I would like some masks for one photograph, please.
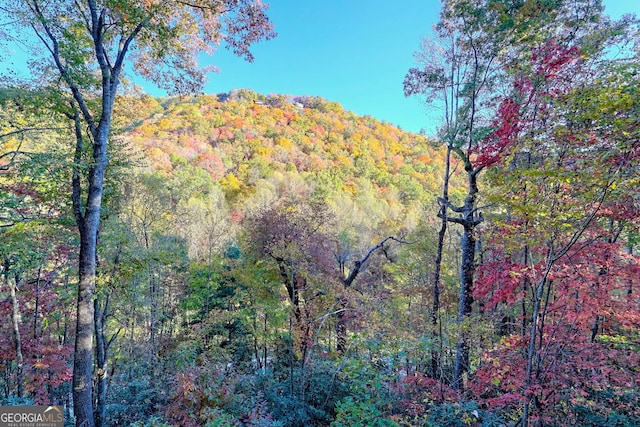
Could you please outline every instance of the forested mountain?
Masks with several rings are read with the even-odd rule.
[[[216,247],[220,249],[236,238],[235,233],[266,210],[281,205],[313,205],[324,210],[323,226],[336,239],[341,236],[362,251],[388,235],[403,236],[415,230],[424,218],[425,207],[434,205],[436,192],[443,179],[436,177],[443,168],[444,151],[424,136],[409,133],[370,117],[360,117],[343,109],[339,104],[316,97],[264,96],[248,90],[235,90],[228,94],[182,98],[155,99],[147,97],[128,100],[127,110],[144,111],[133,124],[124,122],[119,142],[125,147],[126,156],[137,161],[137,176],[155,180],[157,187],[171,189],[165,204],[172,207],[202,203],[207,198],[216,205],[208,207],[224,230],[219,232]],[[182,235],[188,242],[192,256],[200,260],[213,244],[194,241],[194,233],[207,213],[192,213],[193,229]]]
[[[338,104],[318,97],[257,94],[245,88],[218,95],[179,95],[162,98],[116,90],[129,43],[140,40],[132,59],[142,74],[178,92],[197,91],[203,72],[191,56],[218,39],[222,15],[235,53],[249,55],[248,44],[273,35],[261,1],[216,2],[212,10],[191,1],[157,9],[154,2],[93,3],[89,14],[80,0],[67,4],[86,25],[76,24],[58,8],[40,9],[34,0],[30,22],[16,9],[17,23],[38,31],[55,63],[33,85],[8,78],[0,93],[0,403],[11,405],[64,405],[66,424],[83,426],[527,426],[631,426],[640,424],[640,168],[640,52],[637,19],[608,20],[598,0],[443,2],[439,22],[416,55],[416,65],[404,76],[405,95],[418,96],[445,113],[433,140],[345,110]],[[179,71],[173,81],[163,72]]]
[[[233,204],[241,204],[261,189],[262,181],[287,175],[294,181],[308,181],[306,190],[311,192],[360,194],[373,192],[393,205],[418,203],[426,201],[425,191],[433,193],[439,188],[438,176],[444,162],[443,151],[424,137],[404,132],[389,124],[382,123],[370,117],[359,117],[342,109],[339,104],[316,97],[289,97],[282,95],[262,96],[246,89],[215,96],[201,96],[190,99],[167,99],[149,108],[151,115],[126,134],[126,138],[143,151],[153,168],[168,174],[185,163],[203,169],[222,185],[227,200]]]

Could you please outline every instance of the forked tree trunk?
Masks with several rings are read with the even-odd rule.
[[[449,207],[460,215],[448,217],[448,221],[463,225],[463,234],[461,244],[460,286],[459,309],[457,321],[459,328],[459,335],[456,347],[456,358],[453,383],[454,389],[462,391],[465,385],[464,381],[469,370],[469,336],[466,321],[472,311],[473,299],[473,284],[475,268],[476,239],[475,235],[476,227],[484,220],[476,206],[476,199],[478,191],[477,177],[483,168],[474,168],[466,155],[457,149],[460,158],[464,160],[468,181],[468,192],[463,207],[453,207],[446,201]]]
[[[393,236],[388,236],[375,245],[371,247],[361,259],[355,261],[352,268],[346,276],[346,271],[344,262],[340,262],[341,278],[342,283],[345,290],[349,289],[362,270],[370,257],[378,250],[385,250],[384,244],[390,240],[400,243],[408,243]],[[336,349],[339,354],[344,354],[347,346],[348,324],[348,317],[345,315],[348,308],[349,302],[346,297],[339,297],[337,304],[338,308],[336,312],[336,325],[335,327],[337,339],[337,344]]]

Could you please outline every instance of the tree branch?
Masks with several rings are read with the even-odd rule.
[[[24,133],[32,131],[58,130],[63,130],[67,128],[59,127],[26,127],[28,128],[24,128],[17,130],[13,131],[2,134],[0,134],[0,138],[3,138],[18,134]],[[0,157],[4,156],[4,154]]]
[[[81,166],[83,146],[83,134],[79,114],[77,110],[74,111],[74,127],[76,139],[76,144],[74,156],[72,179],[72,202],[74,214],[78,227],[83,223],[84,217],[81,199],[81,187],[80,172],[79,170]]]
[[[463,213],[464,211],[464,206],[460,207],[457,207],[452,204],[449,200],[442,197],[437,197],[437,200],[440,205],[441,206],[445,206],[453,211],[457,213]]]
[[[390,240],[403,244],[411,244],[408,242],[397,238],[393,236],[388,236],[372,247],[369,250],[361,259],[355,261],[354,266],[347,277],[343,279],[343,283],[345,287],[350,287],[353,282],[358,275],[361,270],[363,266],[370,257],[376,250],[381,249],[384,251],[384,244]]]
[[[51,54],[57,67],[61,77],[69,87],[75,100],[76,100],[85,120],[89,126],[92,135],[96,128],[94,119],[88,107],[80,90],[71,78],[67,69],[62,63],[59,50],[59,45],[58,41],[47,24],[47,21],[36,0],[28,4],[40,23],[51,43],[51,45],[47,42],[43,36],[33,24],[32,27],[36,34]]]

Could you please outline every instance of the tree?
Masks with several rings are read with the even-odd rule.
[[[203,85],[205,69],[198,66],[197,59],[200,52],[211,53],[215,45],[223,41],[237,54],[252,61],[249,44],[275,36],[265,12],[267,7],[258,1],[186,2],[132,1],[118,2],[76,1],[4,0],[1,6],[6,20],[3,24],[15,27],[15,39],[4,32],[3,36],[11,42],[23,40],[36,61],[40,49],[49,59],[37,67],[45,81],[57,87],[59,99],[56,108],[62,109],[73,125],[75,132],[75,147],[72,200],[80,240],[76,340],[73,383],[74,408],[78,425],[93,427],[91,378],[92,370],[94,314],[93,302],[96,268],[96,251],[105,176],[109,162],[108,148],[115,98],[126,61],[131,56],[135,71],[173,92],[181,93],[197,90]]]
[[[254,253],[266,255],[276,266],[282,284],[285,288],[292,312],[295,334],[303,365],[313,339],[313,318],[318,314],[314,307],[317,302],[312,301],[326,294],[326,285],[320,277],[325,276],[333,276],[333,265],[330,260],[330,240],[324,232],[327,221],[327,212],[321,205],[302,203],[297,205],[290,201],[286,201],[258,213],[249,227]]]
[[[523,76],[533,74],[528,61],[534,52],[551,40],[567,46],[586,39],[589,31],[597,24],[602,7],[599,1],[587,0],[576,2],[550,2],[535,0],[523,2],[498,1],[472,2],[465,0],[449,0],[443,4],[441,16],[436,30],[441,42],[426,41],[421,52],[417,56],[421,68],[411,68],[405,79],[405,95],[425,94],[428,102],[440,100],[445,110],[445,124],[441,130],[441,138],[462,163],[467,177],[467,193],[463,203],[457,205],[445,195],[439,201],[441,205],[439,216],[449,222],[460,224],[463,228],[461,243],[460,302],[458,322],[462,325],[472,311],[474,270],[477,266],[476,258],[477,226],[484,220],[477,205],[479,194],[478,178],[482,171],[498,162],[503,152],[513,145],[520,130],[519,113],[533,100],[499,96],[500,91],[516,88]],[[463,326],[457,346],[454,387],[462,389],[462,376],[469,371],[469,349]],[[532,83],[531,96],[538,93],[537,80]],[[447,209],[453,211],[456,215],[447,215]],[[592,42],[597,43],[597,35]]]
[[[466,334],[461,328],[472,311],[473,299],[472,295],[476,248],[476,227],[484,220],[477,207],[478,177],[485,165],[474,165],[472,161],[473,152],[487,133],[486,120],[481,109],[487,102],[492,86],[496,81],[497,59],[504,35],[482,31],[496,19],[496,13],[488,4],[472,5],[464,1],[449,1],[444,4],[437,30],[439,41],[426,39],[420,52],[416,54],[420,68],[411,68],[404,79],[405,96],[425,94],[427,102],[442,102],[444,106],[444,124],[439,132],[447,148],[446,165],[450,164],[450,154],[454,153],[462,163],[467,176],[467,194],[462,205],[456,206],[450,201],[448,189],[450,174],[449,166],[446,166],[442,197],[438,199],[440,206],[438,217],[442,219],[433,283],[434,295],[432,322],[435,327],[439,305],[440,269],[444,238],[448,222],[457,223],[463,227],[461,243],[460,292],[458,319],[461,329],[456,351],[455,373],[453,382],[455,389],[463,389],[463,376],[469,371],[469,349]],[[447,212],[450,208],[458,216],[449,216]],[[433,369],[437,371],[435,357],[432,362]]]
[[[66,270],[70,268],[69,255],[71,247],[66,240],[71,236],[65,228],[43,221],[32,220],[27,223],[18,224],[1,232],[3,244],[0,250],[0,273],[2,280],[0,287],[3,297],[0,303],[0,311],[5,321],[1,326],[0,350],[3,370],[9,375],[3,375],[2,386],[4,398],[17,398],[24,402],[50,403],[54,400],[61,401],[66,391],[60,385],[70,380],[71,375],[67,359],[72,349],[65,339],[63,329],[69,326],[66,322],[62,326],[60,320],[68,316],[63,279]],[[39,239],[31,239],[36,234]]]
[[[626,23],[606,23],[562,45],[552,40],[531,53],[529,72],[516,82],[510,104],[518,107],[518,126],[505,125],[503,118],[497,129],[505,132],[494,140],[509,138],[515,142],[496,155],[496,170],[489,174],[495,190],[493,199],[506,207],[508,214],[496,217],[491,254],[492,261],[481,268],[477,295],[491,305],[503,304],[507,310],[521,301],[523,332],[520,337],[511,336],[488,360],[500,360],[501,374],[487,364],[478,371],[478,380],[493,376],[494,386],[482,392],[501,405],[522,404],[521,421],[523,425],[546,420],[564,420],[568,413],[579,421],[582,410],[608,418],[607,411],[629,414],[618,394],[622,384],[629,384],[638,355],[626,344],[638,319],[635,297],[629,291],[630,275],[637,275],[638,261],[620,242],[624,228],[636,229],[639,213],[636,202],[638,173],[631,165],[637,158],[637,95],[633,89],[637,80],[636,58],[606,59],[605,53],[612,44],[625,40]],[[513,255],[523,246],[527,257],[518,262]],[[610,403],[602,405],[603,394],[611,394]],[[509,399],[495,398],[496,388]]]
[[[342,292],[347,292],[361,272],[365,271],[369,260],[377,251],[382,251],[389,260],[387,252],[388,248],[384,245],[391,240],[400,243],[408,243],[403,240],[397,238],[393,236],[388,236],[369,248],[363,256],[358,259],[353,260],[353,255],[349,243],[343,239],[337,243],[337,247],[334,256],[338,264],[339,280],[343,287]],[[348,310],[349,300],[345,295],[338,297],[338,306],[336,312],[336,330],[337,342],[336,349],[339,354],[343,355],[347,348],[347,338],[348,328],[346,312]]]

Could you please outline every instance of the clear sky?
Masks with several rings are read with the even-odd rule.
[[[204,93],[221,93],[236,88],[247,88],[263,94],[314,95],[338,102],[347,109],[362,115],[370,115],[397,125],[406,130],[417,132],[424,127],[429,135],[435,132],[439,112],[428,111],[417,97],[406,99],[403,94],[402,81],[407,70],[414,65],[413,53],[438,19],[440,0],[263,0],[271,5],[269,13],[279,37],[254,45],[255,62],[249,64],[221,47],[211,62],[220,68],[220,72],[210,76]],[[624,13],[634,13],[640,17],[640,0],[604,0],[606,12],[617,19]],[[143,89],[153,95],[162,95],[150,85],[138,80]]]

